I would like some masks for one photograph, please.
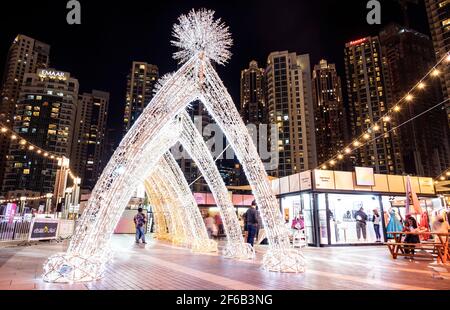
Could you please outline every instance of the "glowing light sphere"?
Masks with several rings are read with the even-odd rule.
[[[232,45],[232,39],[227,27],[220,19],[214,20],[214,11],[203,9],[197,11],[192,10],[186,15],[179,16],[179,24],[175,24],[173,28],[173,36],[177,39],[171,41],[172,45],[181,49],[174,54],[174,58],[183,63],[192,58],[197,56],[201,53],[209,59],[214,61],[219,64],[225,64],[231,56],[229,49]]]

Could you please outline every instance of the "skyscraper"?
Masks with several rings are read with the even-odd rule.
[[[425,0],[426,9],[435,52],[436,56],[436,59],[440,59],[446,55],[446,53],[450,52],[450,1],[444,0]],[[450,68],[447,66],[441,79],[443,91],[444,99],[449,98],[450,94]],[[450,102],[446,102],[446,108],[448,121],[450,127]]]
[[[127,79],[127,85],[126,100],[124,116],[124,134],[128,131],[142,112],[146,106],[151,100],[153,96],[153,90],[159,76],[159,71],[157,66],[143,62],[139,62],[133,61],[131,69]]]
[[[264,69],[258,67],[258,63],[254,60],[249,63],[249,68],[241,71],[241,80],[240,78],[241,85],[240,89],[241,103],[240,112],[243,119],[246,124],[267,124],[267,111],[265,93],[265,82]]]
[[[50,46],[44,43],[19,33],[14,40],[9,50],[6,61],[5,69],[1,85],[0,110],[0,122],[12,128],[13,124],[14,115],[21,86],[23,82],[24,75],[27,73],[35,73],[38,68],[47,68],[49,63]],[[6,156],[8,153],[10,140],[0,134],[0,184],[3,184],[3,179],[5,170]]]
[[[403,159],[404,173],[423,176],[437,176],[450,165],[449,130],[445,112],[440,109],[434,109],[406,124],[399,129],[400,141],[400,148]],[[431,40],[425,35],[411,29],[392,24],[380,31],[380,40],[383,54],[387,60],[390,77],[390,88],[394,102],[399,100],[432,68],[436,61]],[[439,80],[429,80],[422,90],[415,95],[413,101],[402,103],[402,110],[397,115],[397,123],[401,124],[421,113],[442,101],[441,85]]]
[[[84,189],[92,190],[106,163],[103,157],[106,140],[107,127],[106,127],[109,102],[109,93],[96,90],[93,90],[92,93],[84,93],[78,97],[77,116],[76,121],[75,136],[73,140],[73,147],[71,161],[76,175],[82,179],[81,188]]]
[[[77,79],[71,77],[70,73],[49,69],[38,69],[36,73],[29,73],[25,74],[15,114],[14,130],[30,142],[47,151],[70,158],[76,118],[76,109],[79,85]],[[39,192],[43,194],[53,192],[57,167],[56,162],[44,158],[40,155],[26,150],[18,141],[11,144],[8,156],[3,187],[4,192],[22,189]]]
[[[319,164],[324,162],[335,155],[340,150],[344,147],[345,135],[346,128],[343,102],[342,97],[341,81],[338,75],[334,64],[329,64],[326,60],[322,59],[318,65],[315,65],[312,78],[314,101],[314,115],[316,140],[317,160]]]
[[[390,84],[386,61],[382,55],[378,37],[367,37],[345,44],[345,62],[350,116],[351,136],[358,137],[376,122],[378,131],[373,132],[370,138],[378,138],[357,149],[353,153],[353,164],[357,166],[373,167],[376,173],[402,174],[403,168],[401,155],[398,149],[398,138],[396,132],[389,132],[391,128],[391,122],[379,119],[386,113],[392,101],[388,86]]]
[[[266,73],[269,116],[269,123],[277,125],[279,133],[277,144],[279,156],[279,162],[278,169],[267,172],[270,174],[277,177],[287,176],[301,171],[315,168],[317,164],[315,152],[314,120],[313,103],[311,80],[310,59],[308,54],[300,55],[286,51],[274,52],[268,56]]]

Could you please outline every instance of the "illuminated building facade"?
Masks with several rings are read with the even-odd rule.
[[[13,129],[30,142],[43,149],[58,155],[70,157],[75,126],[77,102],[79,85],[77,79],[71,77],[70,73],[49,69],[38,69],[36,73],[25,74],[23,83],[19,97]],[[4,192],[15,190],[32,190],[43,194],[53,192],[57,167],[57,163],[53,160],[45,159],[40,155],[25,151],[19,140],[14,140],[11,144],[8,156],[3,187]]]
[[[82,179],[81,188],[84,189],[92,190],[106,163],[103,157],[106,141],[107,125],[107,115],[109,103],[109,93],[96,90],[93,90],[92,93],[84,93],[78,97],[77,113],[75,135],[73,142],[73,147],[71,159],[75,174]]]
[[[159,71],[157,66],[143,62],[139,62],[133,61],[131,69],[127,79],[127,87],[125,108],[124,115],[124,134],[130,129],[143,110],[153,97],[153,90],[159,76]]]
[[[446,0],[425,0],[426,8],[430,30],[432,37],[436,58],[440,59],[446,55],[446,53],[450,52],[450,1]],[[449,98],[450,92],[450,70],[448,66],[441,78],[444,98]],[[446,102],[446,108],[448,121],[450,127],[450,103]]]
[[[312,81],[313,87],[314,109],[315,132],[317,156],[317,163],[322,163],[333,157],[338,151],[344,147],[345,135],[346,128],[343,102],[342,97],[341,81],[337,73],[335,64],[329,64],[326,60],[322,59],[319,64],[314,66]]]
[[[450,165],[449,132],[445,111],[441,109],[435,109],[428,112],[426,116],[419,117],[399,128],[400,146],[404,167],[404,172],[411,175],[426,176],[438,176]],[[379,35],[383,54],[387,61],[390,78],[390,88],[394,102],[400,100],[434,65],[436,61],[432,42],[427,36],[414,30],[393,24],[382,30]],[[442,100],[442,93],[439,79],[430,79],[410,102],[403,102],[401,112],[397,114],[397,123],[401,124],[429,109]]]
[[[14,115],[21,86],[23,82],[24,75],[27,73],[35,73],[38,68],[47,68],[49,62],[50,46],[44,43],[24,35],[19,34],[14,40],[8,51],[2,83],[0,86],[0,121],[5,125],[12,127],[13,123]],[[0,184],[3,184],[3,179],[5,170],[6,158],[9,148],[10,140],[0,134]]]
[[[376,122],[378,130],[371,133],[370,138],[374,140],[352,152],[353,166],[373,167],[376,173],[396,174],[402,174],[403,169],[402,160],[398,145],[398,137],[396,131],[390,132],[393,120],[389,121],[380,120],[381,116],[385,114],[392,103],[392,98],[388,87],[390,83],[386,60],[382,56],[378,37],[368,37],[345,44],[345,62],[347,82],[347,89],[349,104],[350,130],[351,137],[358,137]]]
[[[266,73],[267,85],[267,93],[269,113],[269,123],[278,125],[279,137],[277,143],[279,158],[279,162],[278,169],[267,172],[273,176],[278,177],[290,175],[301,171],[315,168],[317,164],[315,145],[313,101],[311,81],[310,59],[308,54],[300,55],[284,51],[282,52],[273,52],[268,56]]]

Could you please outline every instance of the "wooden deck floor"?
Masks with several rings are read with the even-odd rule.
[[[183,290],[211,289],[218,290],[249,290],[272,289],[281,290],[314,289],[334,290],[343,289],[383,289],[387,290],[410,289],[414,290],[431,289],[450,289],[450,265],[435,264],[430,261],[410,261],[402,258],[393,260],[384,246],[376,247],[359,246],[355,247],[315,248],[308,248],[303,251],[307,261],[307,271],[302,274],[284,274],[264,271],[260,266],[264,248],[257,248],[257,258],[253,261],[241,261],[226,259],[216,254],[206,255],[194,254],[185,249],[175,248],[167,244],[151,241],[146,246],[133,244],[133,236],[117,235],[113,237],[113,247],[116,252],[114,260],[108,267],[105,277],[101,280],[92,283],[74,284],[48,284],[41,280],[42,266],[48,256],[61,251],[68,245],[62,244],[43,244],[27,247],[14,247],[0,248],[0,289],[62,289],[67,290],[74,289],[107,290],[111,289],[150,290],[166,289]]]

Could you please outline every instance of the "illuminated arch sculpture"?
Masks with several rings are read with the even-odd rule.
[[[269,242],[269,248],[263,259],[263,267],[268,270],[286,272],[304,272],[304,258],[300,251],[291,247],[286,227],[276,199],[271,190],[267,175],[250,136],[230,96],[212,65],[211,60],[223,65],[231,55],[228,49],[232,43],[228,29],[220,20],[214,20],[212,11],[201,10],[181,16],[173,31],[176,40],[171,43],[181,49],[173,56],[184,64],[162,86],[126,135],[104,170],[93,191],[66,253],[51,256],[44,267],[44,280],[65,282],[70,281],[86,281],[98,279],[102,276],[110,253],[108,245],[115,226],[139,182],[149,176],[163,154],[176,142],[180,135],[180,130],[170,130],[175,126],[181,127],[174,118],[191,102],[201,100],[224,133],[242,165],[260,210],[264,226]]]

